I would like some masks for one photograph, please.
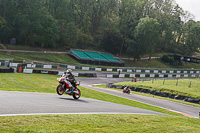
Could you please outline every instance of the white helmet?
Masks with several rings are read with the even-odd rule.
[[[72,73],[72,71],[73,70],[69,69],[65,72],[70,73]]]

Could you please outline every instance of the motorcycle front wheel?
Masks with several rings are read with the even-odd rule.
[[[81,92],[77,87],[74,93],[73,91],[73,98],[75,99],[79,99],[81,95]]]
[[[57,94],[60,95],[64,95],[62,94],[66,91],[62,88],[62,85],[58,85],[56,91],[57,89]]]

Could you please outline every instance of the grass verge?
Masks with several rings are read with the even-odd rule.
[[[121,85],[137,87],[148,89],[162,91],[160,92],[165,92],[173,94],[182,95],[191,97],[200,98],[200,79],[181,79],[177,80],[159,80],[147,81],[141,82],[143,81],[137,82],[124,82],[114,84],[116,85]]]
[[[30,61],[30,62],[33,61],[39,61],[37,60],[48,62],[60,63],[62,62],[68,64],[73,64],[80,65],[80,63],[79,63],[70,57],[66,54],[49,54],[39,53],[41,54],[35,53],[22,53],[14,52],[10,55],[6,55],[6,53],[4,52],[0,52],[0,58],[11,58],[16,62],[22,62],[23,60]]]
[[[37,116],[24,116],[4,117],[0,117],[0,128],[1,132],[18,132],[22,133],[33,132],[39,132],[43,133],[44,132],[51,133],[53,132],[58,133],[71,132],[76,133],[93,132],[98,133],[102,132],[107,133],[105,132],[114,133],[112,132],[119,133],[147,132],[152,133],[171,133],[177,132],[186,133],[190,132],[191,133],[195,133],[199,132],[200,126],[199,124],[200,120],[198,119],[194,119],[183,117],[173,116],[168,116],[146,115],[134,115],[112,114],[114,115],[92,114],[88,115],[84,114],[78,114],[76,115],[59,115]]]

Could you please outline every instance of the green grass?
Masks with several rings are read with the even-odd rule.
[[[28,132],[33,133],[37,132],[44,133],[69,133],[67,132],[76,133],[100,133],[104,132],[105,133],[130,133],[137,132],[142,133],[146,132],[151,133],[173,133],[177,132],[184,133],[198,133],[200,128],[200,119],[194,119],[183,117],[173,116],[168,116],[146,115],[120,115],[118,114],[114,115],[93,114],[89,115],[83,114],[79,114],[75,115],[61,115],[39,116],[24,116],[4,117],[0,117],[0,128],[1,132],[5,132],[26,133]]]
[[[0,52],[0,58],[11,58],[15,61],[13,62],[21,62],[21,64],[23,60],[30,61],[30,62],[35,61],[40,61],[51,62],[58,63],[69,64],[73,64],[80,65],[80,63],[79,63],[70,57],[66,54],[49,54],[39,53],[41,54],[35,53],[16,53],[18,52],[13,53],[10,55],[8,55],[4,52]]]
[[[7,49],[14,50],[21,50],[36,51],[67,51],[61,47],[59,48],[50,48],[52,49],[37,47],[26,46],[20,45],[16,45],[4,44],[4,45]],[[1,50],[3,48],[1,47],[0,47]]]
[[[25,74],[15,73],[17,74],[11,73],[0,73],[0,79],[1,83],[0,84],[0,88],[1,90],[16,91],[21,91],[36,92],[53,93],[55,92],[55,86],[58,85],[58,82],[55,81],[57,81],[56,76],[52,75],[38,74],[40,75],[34,74]]]
[[[200,98],[200,79],[179,79],[178,81],[176,80],[155,80],[149,81],[131,82],[127,82],[117,83],[114,85],[123,85],[137,87],[141,87],[147,89],[156,90],[169,93],[181,95],[194,97],[196,98]],[[191,82],[191,87],[190,85]]]

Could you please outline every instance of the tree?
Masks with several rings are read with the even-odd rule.
[[[72,22],[67,23],[66,21],[63,21],[59,22],[59,23],[61,27],[60,26],[59,36],[60,38],[58,42],[58,46],[65,47],[67,49],[74,48],[76,44],[78,36],[78,32],[77,34],[78,31],[76,25]]]
[[[105,30],[103,36],[101,40],[101,45],[103,49],[107,52],[109,52],[113,54],[118,54],[120,50],[120,46],[123,40],[123,39],[120,33],[115,30],[111,30],[107,29],[109,30]]]
[[[38,26],[37,30],[38,28],[37,38],[35,42],[33,43],[39,44],[40,47],[56,47],[56,42],[59,38],[59,30],[57,24],[57,20],[56,20],[50,15],[45,15],[47,16],[43,16],[43,17],[39,24],[36,26]]]
[[[189,21],[186,25],[186,32],[184,37],[185,39],[185,48],[187,48],[183,51],[185,51],[185,55],[190,56],[194,54],[194,52],[199,52],[198,49],[200,46],[200,23],[196,22],[195,22],[191,20],[192,21]]]
[[[123,40],[121,46],[120,55],[120,57],[124,48],[124,46],[128,46],[125,44],[125,40],[129,40],[135,38],[132,35],[139,21],[139,20],[142,16],[142,2],[139,0],[121,0],[119,3],[119,28],[121,35],[122,33]]]
[[[149,60],[151,60],[151,57],[155,50],[156,45],[158,44],[159,34],[160,25],[156,19],[150,18],[148,16],[144,18],[139,19],[141,20],[140,21],[137,26],[135,32],[135,36],[137,43],[137,45],[141,45],[143,46],[139,48],[141,48],[146,52],[149,54]]]
[[[126,38],[125,43],[125,44],[127,48],[127,53],[129,57],[133,57],[134,59],[134,61],[138,60],[142,57],[140,56],[144,54],[144,50],[142,48],[143,46],[142,45],[138,45],[138,42],[137,44],[136,40],[128,38]]]
[[[9,43],[11,38],[17,38],[17,43],[26,45],[42,47],[57,47],[61,46],[68,49],[72,47],[75,48],[89,48],[93,49],[104,48],[101,50],[109,51],[116,54],[128,54],[138,60],[143,55],[148,53],[150,57],[152,53],[156,50],[167,52],[179,53],[183,52],[189,55],[195,52],[199,46],[198,41],[198,26],[196,22],[188,23],[188,21],[194,19],[190,13],[186,12],[175,3],[175,0],[0,0],[0,39],[5,43]],[[157,34],[158,38],[154,38],[152,34],[147,34],[147,29],[154,29],[155,23],[146,28],[142,28],[147,21],[141,22],[142,18],[149,16],[149,20],[154,19],[161,25],[152,33]],[[141,32],[140,30],[144,30],[146,32]],[[105,45],[109,44],[111,47]],[[155,40],[149,40],[153,38]],[[147,23],[151,24],[150,21]],[[103,38],[106,40],[101,40]]]
[[[0,16],[0,29],[2,29],[3,28],[5,24],[5,20]]]

